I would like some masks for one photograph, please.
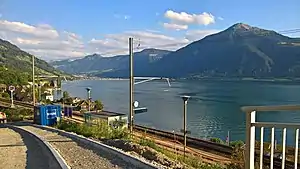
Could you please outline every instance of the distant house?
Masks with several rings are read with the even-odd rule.
[[[89,102],[86,100],[81,100],[81,101],[77,103],[77,105],[76,109],[79,110],[88,110]],[[94,107],[94,103],[92,101],[90,104],[90,108],[92,111]]]
[[[53,95],[46,95],[45,99],[48,100],[53,101],[54,99]]]
[[[51,88],[46,88],[44,92],[45,93],[52,94],[53,93],[53,89]]]
[[[80,98],[76,97],[74,97],[72,101],[74,105],[75,104],[76,104],[80,102],[82,100]]]
[[[53,101],[54,100],[54,96],[51,94],[47,93],[43,93],[42,95],[41,93],[42,100],[48,100]]]
[[[23,101],[28,100],[28,94],[25,89],[24,87],[17,87],[14,92],[14,96],[16,100]]]

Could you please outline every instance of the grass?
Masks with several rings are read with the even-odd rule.
[[[201,161],[201,158],[189,155],[186,155],[185,159],[184,156],[180,154],[177,154],[173,152],[163,148],[157,145],[156,144],[153,140],[148,139],[144,137],[142,137],[136,142],[139,144],[143,146],[147,146],[152,148],[158,152],[159,152],[174,160],[179,161],[177,162],[183,163],[194,168],[199,169],[227,169],[225,168],[232,169],[242,169],[238,166],[236,165],[222,166],[217,164],[211,165],[213,164],[207,164]]]
[[[127,130],[128,129],[114,128],[113,128],[109,126],[103,121],[97,121],[95,125],[90,125],[85,123],[81,124],[75,124],[77,123],[62,120],[55,126],[59,129],[64,130],[70,132],[74,132],[74,133],[82,135],[86,137],[90,137],[98,139],[128,139],[130,135],[129,134]]]
[[[199,157],[195,157],[193,156],[187,155],[185,159],[184,159],[183,155],[176,154],[157,145],[156,144],[153,140],[151,140],[144,138],[138,139],[131,137],[130,136],[129,132],[125,129],[118,128],[116,129],[109,126],[103,121],[97,121],[96,125],[82,124],[77,124],[73,122],[62,120],[55,126],[59,129],[64,130],[69,132],[73,132],[86,137],[90,137],[98,139],[120,139],[128,141],[131,141],[143,146],[147,146],[163,154],[171,159],[172,159],[185,164],[194,168],[201,169],[224,169],[227,167],[223,167],[219,165],[211,165],[203,163]]]
[[[24,109],[20,109],[22,108],[16,109],[7,108],[5,109],[0,110],[1,111],[5,113],[7,118],[7,121],[10,122],[22,121],[26,119],[28,120],[32,120],[33,118],[33,114],[32,110]]]

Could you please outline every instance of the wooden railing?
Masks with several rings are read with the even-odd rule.
[[[298,163],[299,133],[300,123],[288,123],[266,122],[256,122],[256,112],[278,111],[300,111],[300,105],[283,105],[281,106],[252,106],[242,107],[242,111],[246,112],[246,136],[245,169],[255,169],[255,131],[256,127],[260,127],[260,149],[259,168],[262,169],[264,168],[264,128],[271,128],[271,143],[270,149],[271,147],[270,154],[270,169],[274,169],[274,156],[275,128],[282,128],[282,149],[281,168],[284,169],[286,168],[286,134],[287,128],[295,129],[295,143],[294,164],[292,168],[297,169]]]

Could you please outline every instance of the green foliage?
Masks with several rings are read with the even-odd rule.
[[[66,99],[70,97],[69,93],[67,91],[63,91],[63,99]]]
[[[139,140],[139,144],[143,146],[147,146],[152,148],[156,150],[159,150],[159,148],[153,140],[147,139],[144,137],[143,137]]]
[[[238,148],[242,147],[244,144],[245,143],[241,140],[238,140],[230,142],[230,144],[229,144],[231,147]]]
[[[10,95],[7,93],[5,92],[1,94],[1,97],[6,98],[10,98]]]
[[[32,110],[26,109],[2,109],[4,110],[0,110],[5,113],[6,113],[7,119],[7,120],[12,122],[17,121],[23,121],[25,119],[29,119],[27,120],[33,119],[33,114]]]
[[[96,100],[95,103],[94,110],[98,111],[99,110],[103,110],[103,106],[104,107],[102,102],[100,101],[102,100]]]
[[[129,134],[126,129],[115,129],[107,125],[108,124],[102,121],[97,121],[94,125],[86,124],[87,123],[82,124],[78,124],[71,122],[62,120],[57,124],[57,128],[70,132],[73,132],[82,135],[86,137],[91,137],[99,139],[127,139],[129,136]]]
[[[30,77],[28,73],[20,71],[19,71],[16,69],[8,68],[4,67],[0,67],[0,84],[13,85],[22,85],[27,84],[28,81]]]
[[[224,141],[222,139],[218,138],[211,138],[210,141],[213,142],[217,143],[224,144]]]
[[[7,82],[3,84],[20,84],[24,82],[24,79],[26,83],[28,79],[32,79],[31,75],[32,69],[32,55],[28,53],[23,51],[16,46],[7,41],[0,39],[0,64],[5,66],[10,69],[14,70],[9,73],[6,72],[6,74],[10,75],[3,81]],[[49,75],[58,75],[63,74],[62,72],[57,70],[46,62],[37,58],[35,58],[35,65],[36,73],[44,74]],[[0,75],[0,84],[3,76],[4,77],[6,76]],[[3,71],[1,70],[0,70],[1,73]]]

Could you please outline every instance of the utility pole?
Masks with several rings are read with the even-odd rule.
[[[183,125],[184,129],[183,127],[184,139],[184,160],[185,162],[186,150],[186,139],[187,131],[186,127],[187,128],[186,124],[187,116],[187,101],[189,100],[190,96],[182,96],[182,98],[184,102],[184,114],[183,123],[184,127]]]
[[[32,83],[33,81],[32,91],[33,89],[32,93],[33,95],[32,99],[33,97],[33,106],[35,106],[35,59],[33,54],[32,57],[32,77],[33,75],[32,79],[33,77]]]
[[[133,67],[133,39],[131,36],[129,39],[129,64],[130,72],[129,89],[129,106],[130,122],[130,131],[131,135],[133,131],[133,118],[134,114],[133,105],[134,95],[133,97],[134,84]]]

